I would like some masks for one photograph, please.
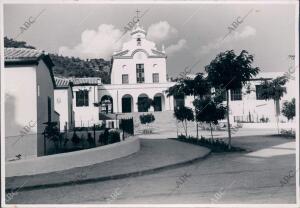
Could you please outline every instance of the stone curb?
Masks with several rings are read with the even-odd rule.
[[[208,152],[204,155],[200,157],[177,163],[170,164],[165,166],[162,166],[154,168],[137,171],[126,173],[109,176],[106,176],[91,178],[80,180],[73,180],[62,182],[57,183],[53,183],[38,185],[26,186],[25,184],[22,188],[18,187],[13,187],[6,189],[6,192],[11,192],[18,189],[25,190],[43,189],[44,188],[58,187],[70,185],[75,184],[75,185],[92,183],[93,182],[99,182],[111,180],[122,179],[130,177],[134,177],[146,175],[151,174],[165,170],[179,167],[197,162],[202,160],[206,158],[211,154],[211,150],[209,149],[208,148]]]

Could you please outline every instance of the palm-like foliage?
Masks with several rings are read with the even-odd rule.
[[[266,80],[261,84],[260,95],[263,99],[268,100],[273,99],[271,100],[277,101],[275,100],[280,100],[286,92],[286,89],[285,84],[287,83],[288,79],[286,76],[280,76],[270,81]]]
[[[285,85],[288,81],[288,77],[286,76],[280,76],[270,81],[267,80],[263,81],[263,82],[260,87],[260,92],[259,92],[261,97],[266,100],[274,100],[275,108],[275,112],[278,132],[279,134],[279,118],[280,110],[279,101],[283,96],[286,92],[286,88]]]

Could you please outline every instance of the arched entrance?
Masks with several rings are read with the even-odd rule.
[[[148,95],[143,93],[144,94],[140,94],[138,97],[138,101],[137,104],[138,108],[138,112],[148,112],[149,108],[151,107],[151,103],[148,101],[150,101]]]
[[[165,107],[165,102],[164,95],[162,93],[158,93],[154,95],[154,100],[153,98],[154,104],[154,111],[163,111]]]
[[[131,95],[127,94],[123,96],[122,99],[122,113],[129,113],[133,112],[133,99]]]
[[[99,110],[103,113],[107,113],[105,114],[112,113],[113,113],[113,101],[112,97],[108,95],[104,95],[101,99],[100,106],[101,109]]]

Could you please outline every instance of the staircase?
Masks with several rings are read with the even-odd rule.
[[[140,121],[139,116],[143,114],[153,114],[155,118],[155,120],[153,123],[149,124],[149,128],[151,128],[154,134],[155,133],[159,133],[163,132],[176,131],[177,127],[176,126],[176,120],[174,116],[173,115],[173,111],[164,111],[162,112],[149,112],[139,113],[141,112],[129,113],[119,115],[119,118],[128,118],[133,117],[134,123],[134,128],[135,134],[143,134],[143,129],[147,128],[146,127],[146,126],[141,124]]]

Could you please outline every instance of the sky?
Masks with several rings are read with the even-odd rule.
[[[262,72],[287,71],[292,61],[287,56],[295,54],[295,5],[291,4],[33,4],[29,5],[7,4],[4,7],[4,35],[19,41],[25,41],[29,44],[47,52],[83,58],[103,58],[109,61],[113,52],[120,50],[123,43],[129,40],[129,35],[125,28],[135,19],[137,9],[141,11],[139,16],[143,15],[139,23],[147,32],[147,38],[155,42],[160,51],[164,45],[167,55],[167,72],[170,76],[175,77],[186,68],[192,69],[191,73],[203,72],[205,67],[221,52],[228,50],[234,50],[237,55],[244,49],[255,56],[253,66],[259,67]]]

